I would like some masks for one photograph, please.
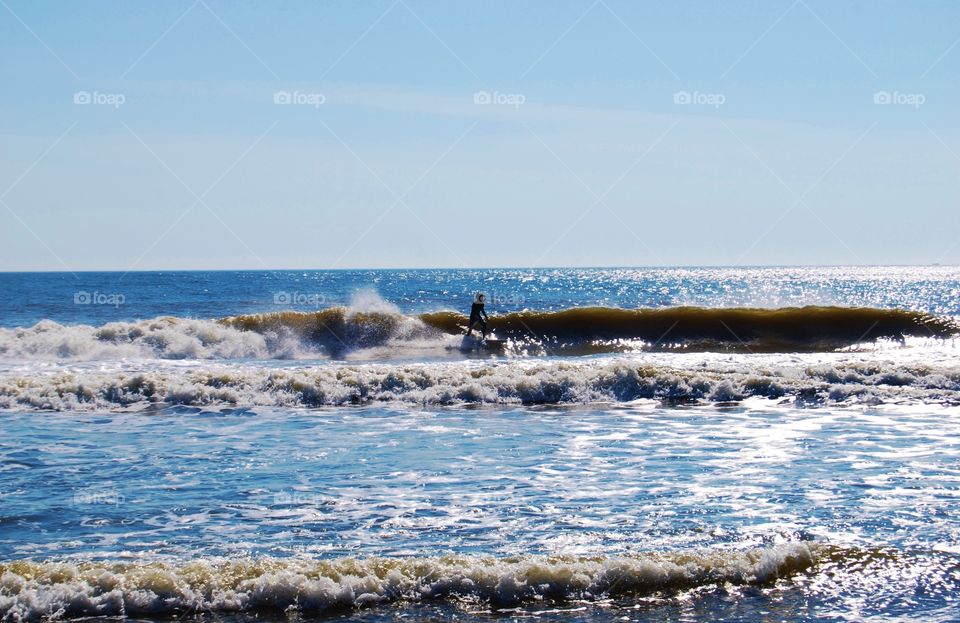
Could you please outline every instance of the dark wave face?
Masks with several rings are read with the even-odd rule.
[[[945,338],[958,333],[958,326],[951,320],[920,312],[887,309],[807,306],[781,309],[683,307],[635,310],[593,307],[544,312],[526,311],[490,316],[489,328],[499,338],[509,340],[514,352],[528,354],[584,354],[641,350],[668,351],[774,352],[807,352],[830,351],[877,340],[902,340],[907,337],[928,337]],[[220,322],[235,328],[264,334],[292,331],[300,338],[336,354],[352,349],[383,345],[392,340],[428,339],[433,335],[457,335],[463,333],[468,317],[448,310],[411,317],[389,312],[352,313],[345,308],[335,308],[313,313],[289,312],[231,317]]]
[[[315,312],[299,312],[291,311],[231,317],[219,321],[224,325],[245,331],[252,331],[260,334],[279,335],[291,333],[298,339],[336,354],[351,350],[380,346],[392,340],[406,340],[423,339],[435,336],[437,332],[412,317],[393,312],[356,312],[344,307],[337,307]]]
[[[563,350],[580,345],[616,346],[618,341],[644,341],[651,350],[722,350],[768,352],[799,351],[829,351],[859,343],[885,339],[901,340],[908,336],[929,337],[946,337],[958,331],[956,325],[950,321],[922,313],[902,310],[808,306],[800,308],[767,309],[737,308],[720,309],[693,307],[630,310],[594,307],[551,312],[524,311],[493,318],[489,326],[500,335],[513,338],[542,341],[547,346],[556,345]],[[429,324],[451,333],[456,316],[442,313],[420,316]]]

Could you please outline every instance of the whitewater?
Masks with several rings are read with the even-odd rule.
[[[106,617],[286,620],[292,616],[482,620],[506,616],[588,621],[639,620],[955,620],[960,581],[960,365],[960,269],[953,267],[824,267],[820,268],[546,269],[0,274],[0,491],[0,618],[15,621]],[[499,352],[459,350],[474,292],[486,291],[493,335],[505,344]]]

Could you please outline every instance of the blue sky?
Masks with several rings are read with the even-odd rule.
[[[396,0],[369,2],[43,2],[0,0],[0,270],[90,270],[248,268],[960,263],[960,138],[955,111],[960,103],[960,5],[954,2],[804,1],[639,3],[618,1],[449,3]]]

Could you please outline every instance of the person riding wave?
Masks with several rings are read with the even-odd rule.
[[[467,336],[471,336],[475,326],[479,324],[483,338],[485,339],[487,334],[487,326],[488,316],[484,309],[485,302],[486,298],[485,294],[481,292],[477,292],[474,297],[474,301],[471,307],[470,316],[468,324]]]

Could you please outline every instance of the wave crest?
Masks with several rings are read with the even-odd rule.
[[[271,559],[240,561],[199,560],[185,564],[68,563],[17,561],[0,564],[0,615],[5,620],[21,621],[57,617],[176,614],[182,612],[299,611],[330,611],[393,602],[443,598],[479,599],[500,607],[537,599],[595,599],[613,595],[640,595],[722,583],[759,584],[807,570],[816,563],[815,544],[789,543],[769,548],[738,551],[673,552],[614,557],[549,557],[497,558],[452,556],[396,559],[387,558],[318,560],[289,560]]]
[[[102,326],[66,325],[47,320],[28,328],[0,329],[0,358],[15,360],[113,360],[129,358],[190,359],[283,359],[341,357],[376,349],[375,355],[390,358],[426,352],[441,356],[455,350],[468,317],[449,311],[408,316],[384,306],[363,309],[337,307],[315,312],[290,311],[234,316],[214,321],[172,317],[110,323]],[[960,332],[955,320],[912,311],[863,308],[817,307],[773,309],[722,309],[682,307],[658,309],[579,308],[547,312],[527,311],[491,316],[490,329],[507,342],[507,355],[573,355],[645,351],[716,352],[827,352],[880,340],[903,340],[910,336],[947,338]]]
[[[623,341],[641,341],[654,350],[761,352],[810,352],[827,351],[881,339],[901,340],[911,336],[944,338],[956,334],[960,329],[954,321],[920,312],[892,309],[809,306],[777,309],[680,307],[635,310],[598,307],[575,308],[559,311],[523,311],[491,317],[490,328],[502,337],[534,342],[560,354],[570,351],[605,352],[629,349]],[[452,312],[439,312],[419,316],[425,323],[447,333],[457,333],[459,326],[466,323],[466,317]]]
[[[419,319],[388,310],[358,311],[352,308],[336,307],[316,312],[300,312],[290,311],[229,317],[218,321],[224,326],[239,330],[268,336],[291,335],[314,352],[322,352],[338,356],[353,350],[382,346],[390,342],[405,342],[427,339],[438,336],[438,332],[433,330]]]
[[[427,405],[485,404],[557,404],[612,403],[651,399],[667,402],[732,402],[754,397],[795,401],[800,404],[845,403],[874,404],[889,401],[960,404],[960,368],[874,362],[817,363],[808,365],[772,365],[768,362],[751,363],[745,355],[736,361],[704,362],[683,367],[660,366],[635,359],[552,361],[537,360],[465,363],[379,364],[332,364],[278,368],[253,365],[204,365],[203,369],[170,367],[140,371],[35,371],[0,374],[0,409],[76,411],[141,409],[156,405],[251,407],[310,407],[387,402]]]
[[[279,339],[252,332],[246,332],[213,322],[172,317],[160,317],[142,321],[109,323],[99,327],[87,325],[63,325],[46,319],[30,328],[0,329],[0,357],[18,360],[112,360],[128,358],[195,359],[221,359],[268,358],[294,346]]]

